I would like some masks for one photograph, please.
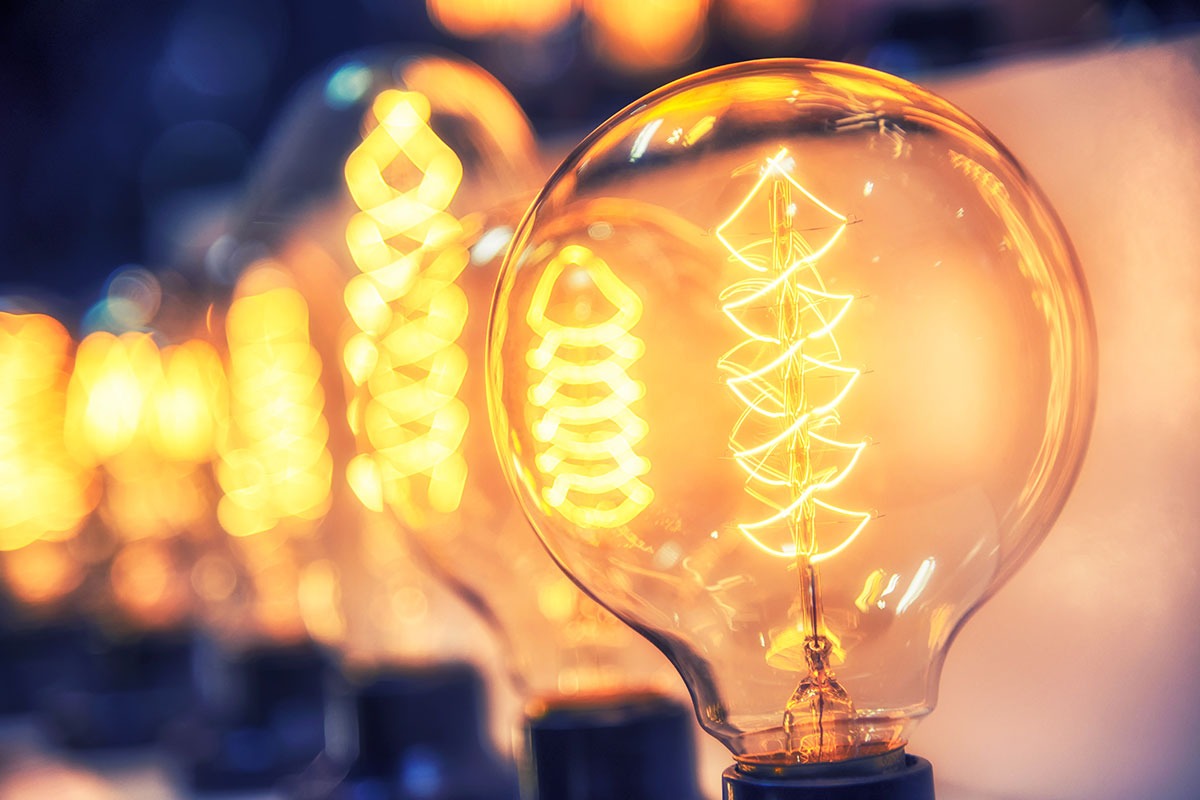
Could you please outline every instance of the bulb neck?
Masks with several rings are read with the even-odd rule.
[[[757,766],[750,772],[741,764],[729,767],[723,775],[723,800],[934,800],[932,767],[929,761],[905,753],[902,747],[885,753],[847,761],[804,765],[772,772]]]

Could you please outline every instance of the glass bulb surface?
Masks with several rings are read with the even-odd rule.
[[[1045,199],[1001,144],[960,110],[915,85],[868,69],[824,62],[779,60],[723,67],[678,81],[637,102],[600,127],[567,158],[529,209],[511,245],[497,291],[489,340],[489,399],[498,448],[526,512],[559,564],[592,595],[664,650],[687,680],[701,722],[749,770],[863,757],[902,747],[913,722],[933,708],[945,650],[965,617],[1004,581],[1044,536],[1065,500],[1082,458],[1094,407],[1094,334],[1088,298],[1069,241]],[[643,223],[626,229],[610,221],[625,212]]]
[[[347,286],[345,301],[360,331],[347,340],[344,352],[348,373],[358,388],[351,403],[351,427],[357,432],[360,454],[346,470],[351,485],[367,508],[390,511],[432,568],[490,623],[504,645],[509,675],[525,698],[542,704],[590,698],[590,702],[632,690],[661,690],[673,680],[663,659],[569,581],[547,555],[516,505],[495,455],[487,419],[483,364],[488,305],[506,246],[519,218],[519,206],[512,204],[486,212],[457,216],[450,210],[429,212],[420,228],[430,235],[393,235],[383,262],[360,235],[362,226],[379,224],[370,207],[348,222],[347,235],[351,253],[362,273]],[[393,197],[380,198],[401,217],[408,213],[402,184],[396,185]],[[357,188],[353,154],[346,166],[352,194]]]

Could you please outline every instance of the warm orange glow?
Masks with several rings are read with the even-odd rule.
[[[297,589],[298,607],[309,634],[314,640],[334,645],[341,643],[346,635],[346,621],[341,612],[342,604],[340,576],[335,565],[327,559],[317,559],[306,565],[301,572]]]
[[[541,36],[563,26],[574,11],[575,0],[427,0],[427,9],[430,19],[448,33],[463,38],[477,38],[502,34],[526,36]]]
[[[72,534],[91,511],[96,501],[91,470],[79,464],[68,452],[63,435],[71,340],[65,329],[56,321],[44,315],[0,313],[0,550],[15,550],[41,538],[61,539]]]
[[[124,612],[145,627],[163,627],[178,623],[187,614],[189,598],[188,584],[173,558],[167,543],[157,540],[146,540],[128,544],[116,555],[110,568],[110,577],[114,599]]]
[[[721,21],[737,35],[754,42],[777,43],[792,41],[806,27],[815,9],[815,0],[720,0]]]
[[[628,523],[650,504],[655,493],[642,479],[650,469],[650,463],[633,449],[648,433],[648,425],[630,407],[644,395],[644,385],[629,376],[627,370],[644,355],[644,341],[630,333],[642,317],[642,299],[614,274],[607,264],[586,247],[574,245],[564,248],[545,268],[534,291],[526,318],[537,344],[526,355],[527,364],[541,378],[528,391],[530,406],[542,410],[532,431],[541,446],[534,462],[552,484],[541,493],[547,504],[582,527],[617,528]],[[552,295],[559,281],[567,281],[575,288],[591,283],[601,307],[580,303],[565,309],[552,306]]]
[[[329,430],[324,415],[324,395],[319,381],[323,365],[309,338],[308,304],[283,273],[264,263],[253,267],[242,278],[226,319],[230,403],[228,424],[218,446],[217,478],[223,493],[218,505],[218,519],[225,530],[235,536],[247,536],[285,525],[295,529],[307,529],[329,509],[332,460],[327,444]]]
[[[66,429],[66,440],[76,451],[80,460],[92,465],[110,464],[119,457],[134,449],[140,435],[146,434],[144,417],[152,395],[162,381],[162,367],[159,350],[152,337],[143,333],[127,333],[119,337],[107,332],[96,332],[87,336],[79,345],[68,397]]]
[[[215,457],[217,429],[224,423],[228,408],[228,392],[220,357],[212,346],[200,340],[191,340],[179,345],[165,348],[162,353],[163,378],[147,409],[154,450],[166,460],[177,462],[206,463]]]
[[[798,576],[798,595],[789,624],[772,632],[766,659],[773,667],[806,673],[787,704],[783,720],[787,750],[797,762],[825,761],[856,743],[837,728],[856,714],[852,700],[830,669],[844,657],[840,636],[825,623],[817,564],[840,553],[859,536],[873,515],[836,506],[825,499],[850,475],[866,448],[866,442],[843,442],[835,437],[841,424],[839,407],[861,375],[859,370],[842,365],[842,354],[834,332],[854,302],[854,295],[830,293],[818,268],[845,232],[849,219],[821,201],[793,177],[794,163],[783,148],[765,164],[752,190],[715,232],[733,261],[757,274],[737,282],[721,293],[722,311],[746,338],[722,356],[718,365],[743,409],[729,438],[735,463],[746,474],[745,491],[770,510],[766,517],[736,526],[757,548],[773,556],[793,560]],[[863,597],[872,595],[869,583]]]
[[[382,91],[373,105],[364,139],[346,160],[345,176],[350,195],[361,210],[350,219],[346,232],[347,244],[360,273],[347,284],[343,299],[359,332],[347,343],[342,356],[359,395],[350,406],[350,425],[365,441],[365,451],[349,463],[346,476],[359,499],[369,508],[379,510],[387,503],[406,521],[415,522],[430,510],[448,514],[460,505],[468,467],[460,449],[468,424],[467,408],[457,396],[469,365],[458,340],[468,317],[467,299],[455,282],[468,262],[461,223],[447,211],[462,178],[462,162],[428,125],[429,101],[417,92]]]
[[[709,0],[585,0],[584,6],[594,45],[599,55],[619,67],[631,72],[644,72],[664,69],[682,63],[694,55],[702,44]]]
[[[201,469],[213,456],[217,426],[225,412],[225,382],[218,356],[212,346],[197,340],[160,350],[149,334],[129,333],[118,336],[99,331],[86,337],[79,347],[68,397],[66,428],[68,438],[83,462],[102,466],[106,480],[100,511],[107,526],[124,541],[168,536],[198,524],[209,508],[208,478]]]
[[[35,541],[25,547],[0,555],[6,587],[18,601],[34,605],[51,603],[67,595],[82,582],[84,576],[82,563],[68,550],[67,542]]]
[[[842,355],[833,332],[852,305],[854,296],[829,293],[817,266],[844,233],[848,219],[813,196],[791,174],[786,150],[781,150],[766,166],[750,193],[716,230],[716,236],[735,261],[763,276],[741,280],[722,292],[722,311],[748,338],[721,357],[719,368],[730,376],[725,381],[745,409],[729,438],[736,464],[747,474],[746,491],[773,510],[766,518],[737,525],[744,535],[763,551],[784,558],[802,557],[812,565],[838,554],[860,534],[871,518],[870,512],[852,511],[831,504],[823,497],[849,476],[866,447],[866,442],[846,443],[833,438],[840,423],[838,408],[860,376],[859,370],[841,365]],[[729,238],[732,228],[747,226],[742,217],[761,213],[765,205],[769,211],[771,232],[736,243]],[[833,533],[834,542],[819,540],[818,531]],[[816,231],[822,241],[812,241],[800,232]],[[808,215],[799,224],[797,213]]]

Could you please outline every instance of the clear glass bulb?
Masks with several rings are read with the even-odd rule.
[[[559,564],[592,595],[660,647],[685,676],[702,726],[728,746],[744,770],[843,760],[902,748],[914,722],[933,708],[945,650],[966,617],[1000,585],[1043,538],[1066,498],[1084,452],[1094,406],[1094,334],[1088,298],[1069,242],[1046,200],[999,143],[963,112],[915,85],[868,69],[814,61],[778,60],[723,67],[678,81],[631,105],[592,134],[567,158],[532,205],[514,237],[497,290],[488,353],[489,396],[497,446],[527,514]]]
[[[531,136],[503,135],[492,146],[527,142],[530,148],[502,154],[479,150],[471,125],[504,131],[503,120],[523,117],[515,104],[498,114],[499,98],[484,103],[476,91],[471,109],[481,116],[451,120],[437,110],[449,97],[451,109],[465,84],[447,71],[418,91],[379,93],[364,112],[360,143],[345,158],[344,185],[356,212],[334,216],[344,224],[345,253],[330,251],[355,273],[342,295],[350,318],[342,356],[352,389],[347,411],[360,453],[345,469],[348,482],[367,509],[390,512],[427,560],[490,623],[506,645],[510,674],[524,695],[545,699],[656,687],[654,673],[662,677],[664,661],[567,580],[548,557],[515,504],[492,448],[482,368],[488,306],[502,257],[537,175]],[[494,163],[526,165],[520,173],[497,169]],[[487,170],[477,166],[482,156],[490,156]],[[634,666],[648,659],[650,670]]]

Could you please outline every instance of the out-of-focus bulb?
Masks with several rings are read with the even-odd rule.
[[[611,727],[622,714],[671,714],[677,727],[682,718],[666,697],[674,680],[666,661],[566,579],[546,554],[516,506],[496,458],[487,421],[483,361],[488,303],[519,209],[510,204],[485,212],[467,183],[473,154],[451,138],[457,131],[431,111],[446,95],[394,90],[379,94],[367,113],[362,143],[346,158],[346,186],[358,210],[346,223],[346,244],[357,274],[345,287],[346,308],[357,330],[346,342],[343,362],[355,388],[348,415],[361,451],[347,468],[346,477],[365,507],[390,511],[435,569],[490,622],[505,646],[510,676],[535,719],[569,704],[578,713],[577,730],[593,708],[603,708],[604,724]],[[672,768],[671,787],[684,797],[692,780],[692,763],[685,755]],[[688,727],[670,744],[688,755]],[[539,781],[550,782],[550,771],[539,767]]]
[[[67,390],[75,347],[71,337],[60,322],[44,314],[18,310],[0,312],[0,552],[0,569],[7,591],[22,603],[40,607],[64,600],[84,578],[84,567],[69,549],[98,501],[99,485],[93,468],[74,458],[64,436]]]
[[[466,250],[451,243],[480,234],[482,211],[530,189],[540,178],[532,130],[516,102],[492,76],[465,60],[400,51],[374,50],[344,56],[299,89],[283,114],[247,190],[246,200],[229,232],[209,253],[208,273],[219,281],[243,279],[265,256],[307,302],[309,342],[319,357],[327,449],[333,460],[325,512],[312,528],[307,556],[296,562],[300,611],[311,635],[338,648],[357,672],[406,667],[418,661],[477,652],[479,630],[469,624],[447,625],[438,621],[453,599],[413,564],[411,546],[382,502],[379,473],[386,463],[420,471],[426,443],[438,444],[455,436],[453,392],[404,392],[392,358],[453,334],[388,307],[413,286],[437,300],[437,322],[453,323],[453,293],[440,290],[467,262]],[[418,424],[430,412],[437,410],[440,427],[423,438],[377,440],[366,456],[356,440],[367,435],[389,437],[409,413]],[[453,347],[437,357],[434,389],[454,381]],[[453,503],[454,475],[443,469],[436,493],[442,505]],[[499,252],[512,234],[492,231],[493,252]],[[411,295],[403,311],[420,309]]]
[[[429,102],[421,93],[393,91],[380,94],[371,109],[363,142],[346,160],[346,185],[360,212],[349,219],[345,238],[359,274],[345,287],[346,306],[359,331],[345,343],[346,370],[358,389],[350,408],[352,428],[358,433],[361,453],[348,465],[347,478],[366,507],[391,510],[438,569],[498,625],[513,657],[513,678],[529,692],[571,695],[624,685],[628,680],[601,651],[611,648],[618,652],[629,643],[625,631],[568,584],[541,550],[513,501],[492,451],[486,413],[482,367],[487,307],[503,252],[515,226],[516,208],[489,214],[455,214],[463,169],[458,155],[429,124]],[[599,647],[578,664],[562,663],[584,653],[589,646]],[[565,657],[554,658],[549,644]]]
[[[498,288],[489,343],[489,395],[498,448],[526,512],[559,564],[592,595],[667,652],[689,684],[701,724],[732,751],[742,772],[769,774],[871,756],[894,762],[916,720],[933,709],[944,653],[960,623],[1008,577],[1044,536],[1065,500],[1085,449],[1094,403],[1094,343],[1088,299],[1069,243],[1048,203],[998,142],[960,110],[910,83],[866,69],[822,62],[768,61],[726,67],[686,78],[639,101],[598,129],[568,157],[531,207],[514,238]],[[637,205],[648,225],[623,231],[610,224],[616,210]],[[699,256],[665,258],[662,252],[687,246]]]
[[[69,452],[63,433],[67,388],[74,346],[70,336],[60,322],[44,314],[0,312],[0,551],[15,551],[41,538],[56,540],[72,537],[97,502],[92,470],[76,461]]]

